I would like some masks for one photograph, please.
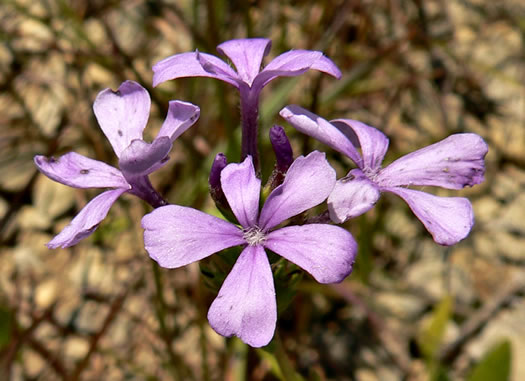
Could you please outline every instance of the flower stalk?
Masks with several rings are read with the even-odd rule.
[[[260,165],[260,159],[258,147],[258,122],[259,100],[258,93],[253,92],[248,86],[242,86],[240,90],[241,98],[240,106],[241,114],[242,131],[241,146],[241,162],[247,157],[252,156],[254,167],[257,175],[260,179],[260,174],[261,170]]]

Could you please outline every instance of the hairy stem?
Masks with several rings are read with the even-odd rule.
[[[258,115],[259,99],[258,94],[247,87],[240,87],[240,94],[241,102],[240,102],[242,126],[242,135],[241,160],[244,160],[248,155],[252,156],[254,166],[257,176],[260,177],[260,163],[258,147]]]

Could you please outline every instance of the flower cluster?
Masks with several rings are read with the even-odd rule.
[[[480,136],[471,133],[457,134],[400,158],[386,167],[381,166],[388,148],[388,139],[381,131],[354,120],[337,119],[330,122],[298,106],[290,105],[281,110],[280,115],[299,131],[320,141],[353,161],[357,167],[338,180],[324,153],[315,151],[294,160],[292,150],[283,128],[277,125],[270,129],[270,139],[275,152],[275,168],[262,193],[260,169],[263,162],[259,156],[257,137],[259,100],[263,87],[277,77],[299,76],[311,68],[340,79],[341,73],[335,64],[319,51],[295,50],[278,55],[262,69],[263,58],[270,52],[271,40],[259,38],[227,41],[218,46],[218,51],[229,59],[236,69],[215,56],[197,51],[170,56],[153,66],[153,85],[183,77],[210,77],[229,83],[240,91],[242,142],[240,161],[229,164],[225,155],[217,154],[209,176],[210,193],[224,219],[212,216],[190,207],[168,204],[149,181],[149,175],[167,163],[174,140],[197,121],[201,109],[187,102],[171,101],[166,119],[155,139],[149,144],[141,137],[149,116],[150,96],[143,87],[132,81],[125,81],[116,92],[106,88],[95,99],[94,111],[99,124],[117,156],[119,169],[72,152],[58,158],[37,156],[34,160],[39,170],[53,180],[76,188],[108,188],[85,206],[67,227],[48,243],[49,248],[70,247],[91,234],[106,216],[112,204],[125,193],[139,197],[151,205],[153,210],[142,218],[145,248],[151,258],[164,268],[177,268],[197,261],[229,248],[242,247],[209,310],[208,319],[215,331],[224,336],[236,336],[253,347],[266,346],[273,337],[277,319],[276,295],[272,272],[274,264],[266,254],[274,253],[303,269],[320,283],[339,283],[351,273],[357,250],[357,243],[346,229],[337,225],[370,210],[383,192],[393,193],[404,199],[438,244],[449,245],[457,243],[468,235],[474,223],[472,207],[468,199],[460,197],[439,197],[407,187],[414,186],[436,186],[452,189],[459,189],[481,183],[484,175],[484,159],[488,148]],[[298,226],[296,216],[303,215],[325,202],[330,220],[315,217]]]

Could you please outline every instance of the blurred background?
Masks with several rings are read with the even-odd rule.
[[[525,380],[525,4],[519,0],[336,0],[332,1],[122,0],[2,0],[0,8],[0,380],[287,380]],[[58,156],[73,150],[116,166],[117,160],[95,119],[91,106],[98,92],[108,87],[115,89],[126,79],[136,80],[151,92],[152,108],[145,139],[155,137],[171,99],[190,101],[202,107],[200,121],[176,141],[169,164],[151,178],[168,202],[214,211],[207,187],[208,172],[216,152],[226,152],[230,161],[239,161],[239,96],[233,87],[212,79],[180,79],[152,88],[152,64],[172,54],[196,50],[217,55],[215,46],[226,39],[263,36],[274,40],[269,58],[291,49],[323,50],[344,73],[340,81],[313,71],[296,78],[279,78],[262,91],[261,134],[263,173],[267,177],[275,161],[266,135],[273,124],[283,124],[292,141],[295,156],[326,147],[297,133],[278,116],[279,109],[294,102],[328,119],[353,118],[379,128],[390,137],[390,150],[385,162],[459,132],[477,132],[489,143],[485,183],[462,191],[427,190],[439,195],[466,195],[474,205],[476,224],[469,237],[452,248],[438,246],[402,200],[386,194],[371,212],[345,224],[360,243],[355,272],[339,285],[320,285],[306,275],[296,281],[294,298],[280,316],[275,339],[266,349],[252,349],[236,339],[223,339],[208,326],[206,312],[217,291],[196,263],[177,270],[160,269],[143,249],[140,218],[151,209],[130,195],[120,198],[94,235],[69,249],[49,250],[45,246],[99,190],[79,190],[60,185],[38,173],[31,158],[37,154]],[[341,177],[349,167],[347,160],[330,151],[328,157]]]

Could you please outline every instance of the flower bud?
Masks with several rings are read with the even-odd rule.
[[[228,220],[236,222],[236,219],[231,209],[223,191],[221,186],[220,175],[222,171],[226,166],[228,164],[226,156],[222,153],[218,153],[215,158],[210,171],[209,180],[209,184],[210,194],[216,206],[219,210]]]
[[[293,154],[291,146],[283,127],[278,125],[274,125],[270,130],[269,134],[270,140],[276,156],[276,169],[282,173],[286,173],[293,161]]]

